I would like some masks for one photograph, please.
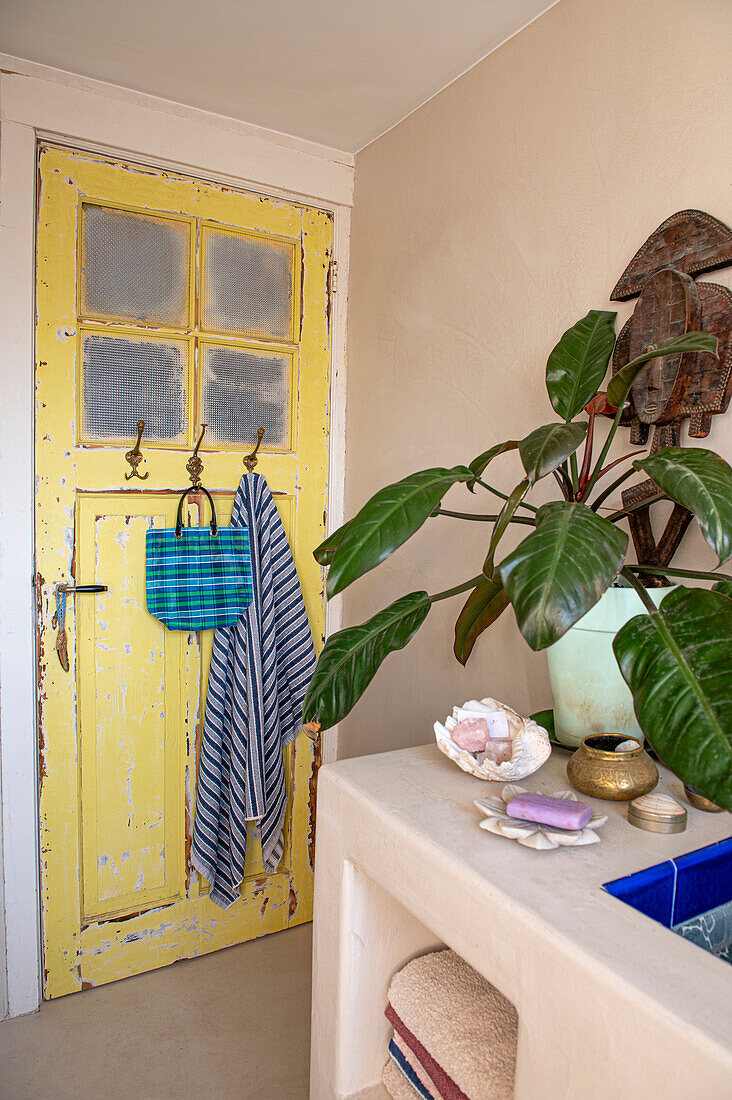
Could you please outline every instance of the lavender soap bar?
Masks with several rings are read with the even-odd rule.
[[[538,793],[526,792],[516,796],[507,803],[506,811],[509,817],[549,825],[568,830],[578,830],[584,827],[592,818],[592,810],[590,806],[578,801],[553,798]]]

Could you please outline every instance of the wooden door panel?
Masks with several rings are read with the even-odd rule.
[[[146,612],[144,562],[146,530],[174,525],[176,498],[143,494],[130,501],[119,495],[82,495],[77,508],[77,570],[86,583],[107,583],[110,590],[97,596],[78,596],[77,674],[80,726],[80,815],[82,855],[82,917],[85,922],[114,913],[124,914],[185,896],[185,826],[184,783],[194,757],[196,712],[189,713],[188,680],[197,672],[197,653],[184,634],[170,631]]]
[[[324,613],[322,575],[311,553],[324,534],[327,498],[329,357],[328,277],[332,245],[332,218],[327,212],[96,156],[42,146],[37,253],[37,334],[36,517],[40,724],[40,797],[45,997],[54,997],[231,945],[311,919],[314,828],[314,776],[320,759],[304,733],[284,752],[288,795],[283,861],[275,874],[264,874],[256,831],[250,826],[242,899],[225,912],[210,901],[207,886],[190,865],[196,774],[213,633],[170,632],[146,612],[144,546],[149,526],[172,526],[204,410],[212,423],[200,449],[204,483],[216,499],[219,523],[227,523],[252,433],[260,421],[272,425],[257,467],[272,489],[294,556],[317,648],[322,642]],[[70,668],[64,672],[55,654],[54,589],[68,582],[107,584],[104,594],[69,597],[66,622]],[[151,429],[142,439],[144,481],[129,481],[125,452],[134,445],[136,420],[143,415]],[[271,309],[265,298],[269,284],[278,286],[279,304]],[[198,504],[188,497],[185,516],[198,524]]]
[[[222,911],[204,895],[157,908],[127,919],[95,922],[82,930],[78,957],[80,988],[98,985],[232,946],[253,938],[287,929],[291,924],[288,913],[289,895],[289,875],[283,873],[245,880],[242,889],[242,897],[233,909]]]

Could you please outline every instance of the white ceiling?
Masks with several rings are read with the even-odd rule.
[[[553,4],[557,0],[259,0],[55,0],[0,0],[0,48],[6,53],[353,152],[368,144]]]

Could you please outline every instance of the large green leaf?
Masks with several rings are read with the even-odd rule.
[[[331,727],[347,715],[366,689],[382,662],[389,653],[402,648],[409,642],[427,616],[431,605],[429,595],[421,590],[402,597],[361,625],[344,629],[328,639],[321,653],[306,696],[303,709],[303,721],[318,721],[323,729]]]
[[[732,469],[726,461],[712,451],[702,448],[671,447],[662,449],[645,459],[634,462],[634,466],[645,471],[668,496],[690,510],[695,514],[705,538],[718,555],[720,565],[732,555]]]
[[[510,440],[505,442],[495,445],[475,458],[469,465],[473,477],[468,483],[468,488],[472,493],[475,489],[476,479],[481,477],[483,473],[492,460],[500,454],[517,448],[519,444],[517,440]]]
[[[537,527],[500,565],[500,574],[515,611],[520,629],[532,649],[541,650],[556,641],[599,600],[621,569],[627,547],[628,536],[604,518],[599,516],[584,504],[552,502],[542,506],[536,516]]]
[[[651,348],[626,364],[610,380],[607,391],[607,402],[617,408],[624,402],[635,379],[652,359],[682,352],[705,351],[717,355],[717,338],[711,334],[700,332],[690,332],[674,338],[657,348]]]
[[[460,613],[455,625],[454,653],[460,664],[465,665],[479,636],[498,618],[508,605],[509,601],[500,578],[484,580],[474,588]]]
[[[732,581],[724,580],[718,580],[712,587],[713,591],[722,593],[729,598],[732,599]]]
[[[578,448],[585,438],[588,427],[587,423],[570,424],[564,423],[552,423],[539,427],[519,442],[520,457],[531,485],[557,468]]]
[[[721,593],[699,589],[677,588],[664,598],[657,612],[632,618],[616,635],[613,646],[620,669],[633,694],[635,710],[639,724],[664,762],[692,789],[732,811],[732,662],[730,658],[732,634],[732,601]]]
[[[546,371],[546,386],[554,410],[567,421],[572,420],[595,394],[604,378],[615,342],[614,322],[617,314],[613,312],[593,310],[565,332],[549,356]]]
[[[329,535],[313,552],[316,562],[322,566],[326,566],[330,565],[334,556],[335,552],[343,537],[349,525],[350,521],[348,521]]]
[[[474,476],[467,467],[459,466],[452,469],[437,468],[421,471],[383,489],[370,499],[349,523],[333,555],[327,581],[327,594],[331,598],[361,576],[375,567],[408,539],[426,520],[450,487],[455,483],[468,481]]]

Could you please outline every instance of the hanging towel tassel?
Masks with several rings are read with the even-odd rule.
[[[210,899],[226,909],[240,897],[246,852],[247,821],[256,821],[260,829],[264,867],[269,874],[276,870],[283,853],[283,830],[287,801],[283,750],[302,730],[302,706],[317,660],[293,557],[271,493],[263,476],[253,473],[243,475],[234,503],[231,525],[249,527],[253,590],[253,602],[235,626],[215,630],[204,720],[192,848],[192,864],[210,883]]]

